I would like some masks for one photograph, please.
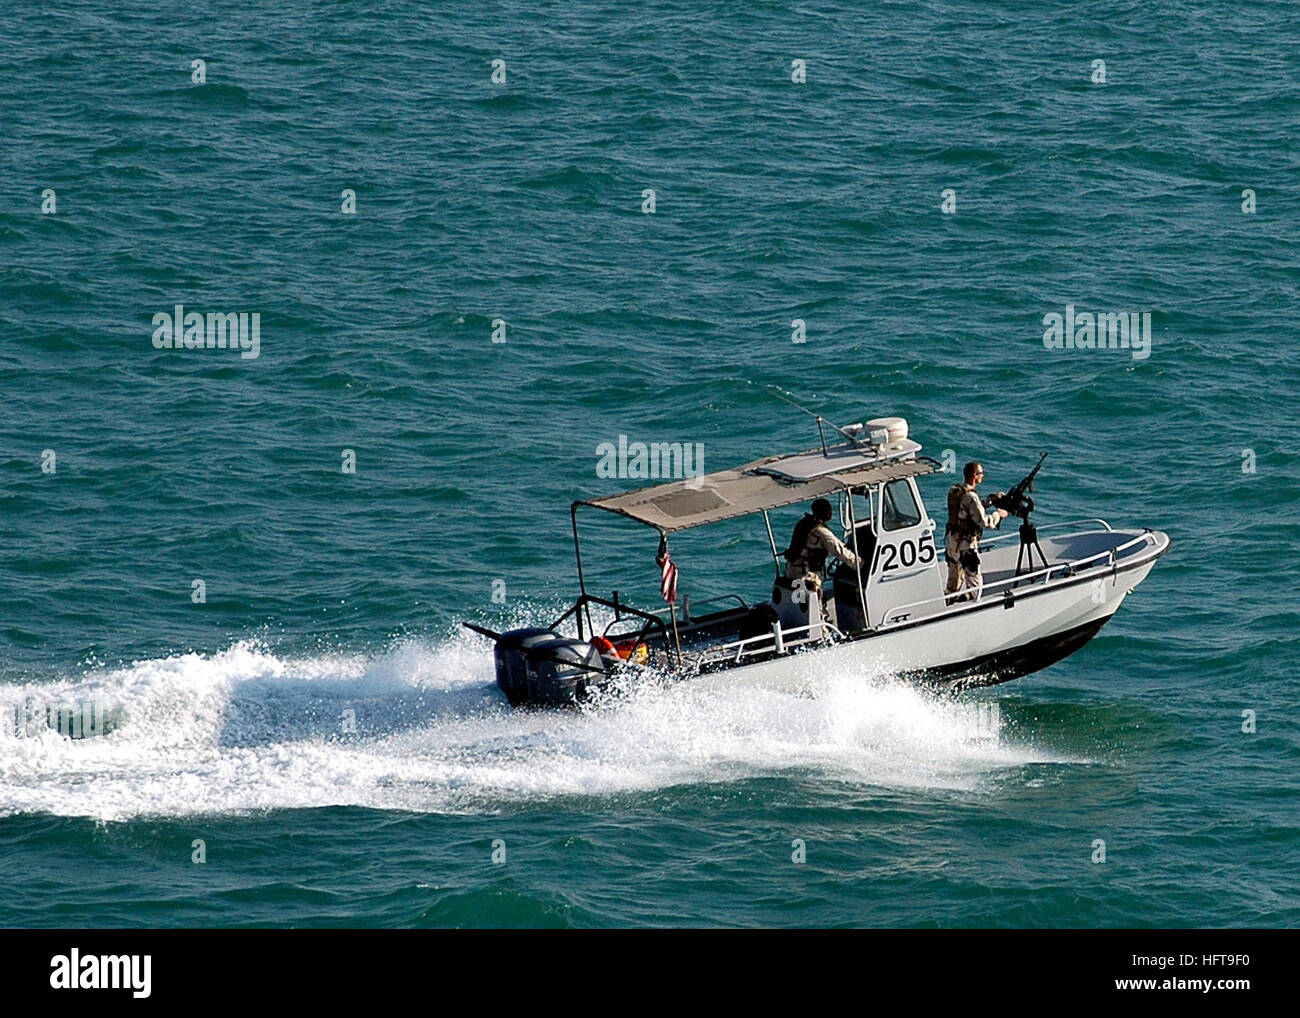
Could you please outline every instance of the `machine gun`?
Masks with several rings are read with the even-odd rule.
[[[1032,573],[1034,552],[1036,551],[1044,569],[1047,565],[1046,558],[1038,542],[1036,526],[1030,522],[1029,516],[1034,508],[1034,500],[1027,494],[1032,488],[1034,479],[1048,454],[1044,452],[1033,469],[1007,492],[994,494],[987,499],[988,504],[1022,520],[1019,530],[1020,546],[1015,575],[1020,576],[1026,564]]]
[[[1007,492],[994,494],[988,498],[987,503],[993,507],[1006,511],[1009,515],[1018,517],[1027,523],[1029,514],[1034,508],[1033,499],[1026,494],[1032,490],[1034,480],[1048,454],[1045,451],[1031,471]]]

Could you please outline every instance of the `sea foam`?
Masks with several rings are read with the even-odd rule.
[[[16,735],[10,719],[0,737],[0,814],[39,812],[112,820],[344,805],[422,812],[488,812],[561,796],[598,796],[799,771],[864,785],[976,789],[998,770],[1054,757],[989,729],[989,704],[937,696],[883,675],[818,674],[816,658],[808,659],[810,696],[751,689],[650,685],[575,710],[513,711],[494,687],[490,643],[465,633],[435,642],[408,639],[376,655],[333,653],[310,657],[282,656],[258,643],[242,642],[215,654],[181,654],[49,683],[0,686],[0,721],[36,697],[50,703],[101,702],[118,722],[105,735],[74,740],[47,728]]]

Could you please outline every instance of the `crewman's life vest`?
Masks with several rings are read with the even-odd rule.
[[[983,534],[982,520],[973,520],[961,513],[961,504],[967,494],[968,490],[965,484],[954,484],[950,489],[948,495],[948,520],[946,528],[946,532],[956,534],[959,539],[970,539],[977,538]]]
[[[809,549],[806,544],[814,529],[821,524],[813,514],[807,512],[795,526],[789,547],[781,554],[789,563],[801,559],[809,571],[819,573],[824,569],[828,552],[822,548]]]

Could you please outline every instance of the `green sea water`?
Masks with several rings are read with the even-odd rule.
[[[1300,732],[1296,594],[1287,564],[1300,542],[1296,324],[1300,317],[1300,32],[1289,6],[1193,3],[561,4],[282,3],[257,11],[202,1],[183,5],[77,3],[0,11],[0,855],[3,926],[1300,926]],[[1087,517],[1168,531],[1174,547],[1099,636],[1070,659],[1008,685],[944,699],[876,673],[818,674],[819,696],[668,687],[581,712],[512,713],[494,686],[489,643],[458,626],[547,624],[576,592],[568,504],[639,483],[597,477],[597,446],[619,440],[700,443],[708,470],[817,444],[812,422],[768,393],[774,384],[838,422],[898,413],[930,455],[983,460],[991,488],[1005,488],[1049,450],[1036,495],[1040,524]],[[675,542],[683,592],[765,598],[767,539],[759,523]],[[654,535],[626,524],[592,529],[592,588],[655,600]],[[154,315],[175,308],[260,315],[258,353],[154,348]],[[1150,352],[1046,348],[1044,315],[1085,311],[1151,313]],[[12,731],[27,704],[102,706],[109,732],[89,738]],[[990,702],[1002,718],[999,738],[985,737]],[[943,479],[924,489],[938,515]]]

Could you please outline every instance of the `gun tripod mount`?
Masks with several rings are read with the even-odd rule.
[[[1035,568],[1033,561],[1035,551],[1041,562],[1043,568],[1047,568],[1047,560],[1037,538],[1037,527],[1029,520],[1029,514],[1027,510],[1021,518],[1022,522],[1019,528],[1020,545],[1015,576],[1020,576],[1024,571],[1033,572]]]
[[[1034,501],[1027,493],[1032,490],[1034,480],[1048,454],[1043,452],[1034,468],[1009,491],[991,496],[987,502],[1011,516],[1019,517],[1022,522],[1019,529],[1020,547],[1017,561],[1016,576],[1021,576],[1027,563],[1029,573],[1034,571],[1033,557],[1036,551],[1043,568],[1047,568],[1047,562],[1037,538],[1037,530],[1029,518],[1034,506]]]

